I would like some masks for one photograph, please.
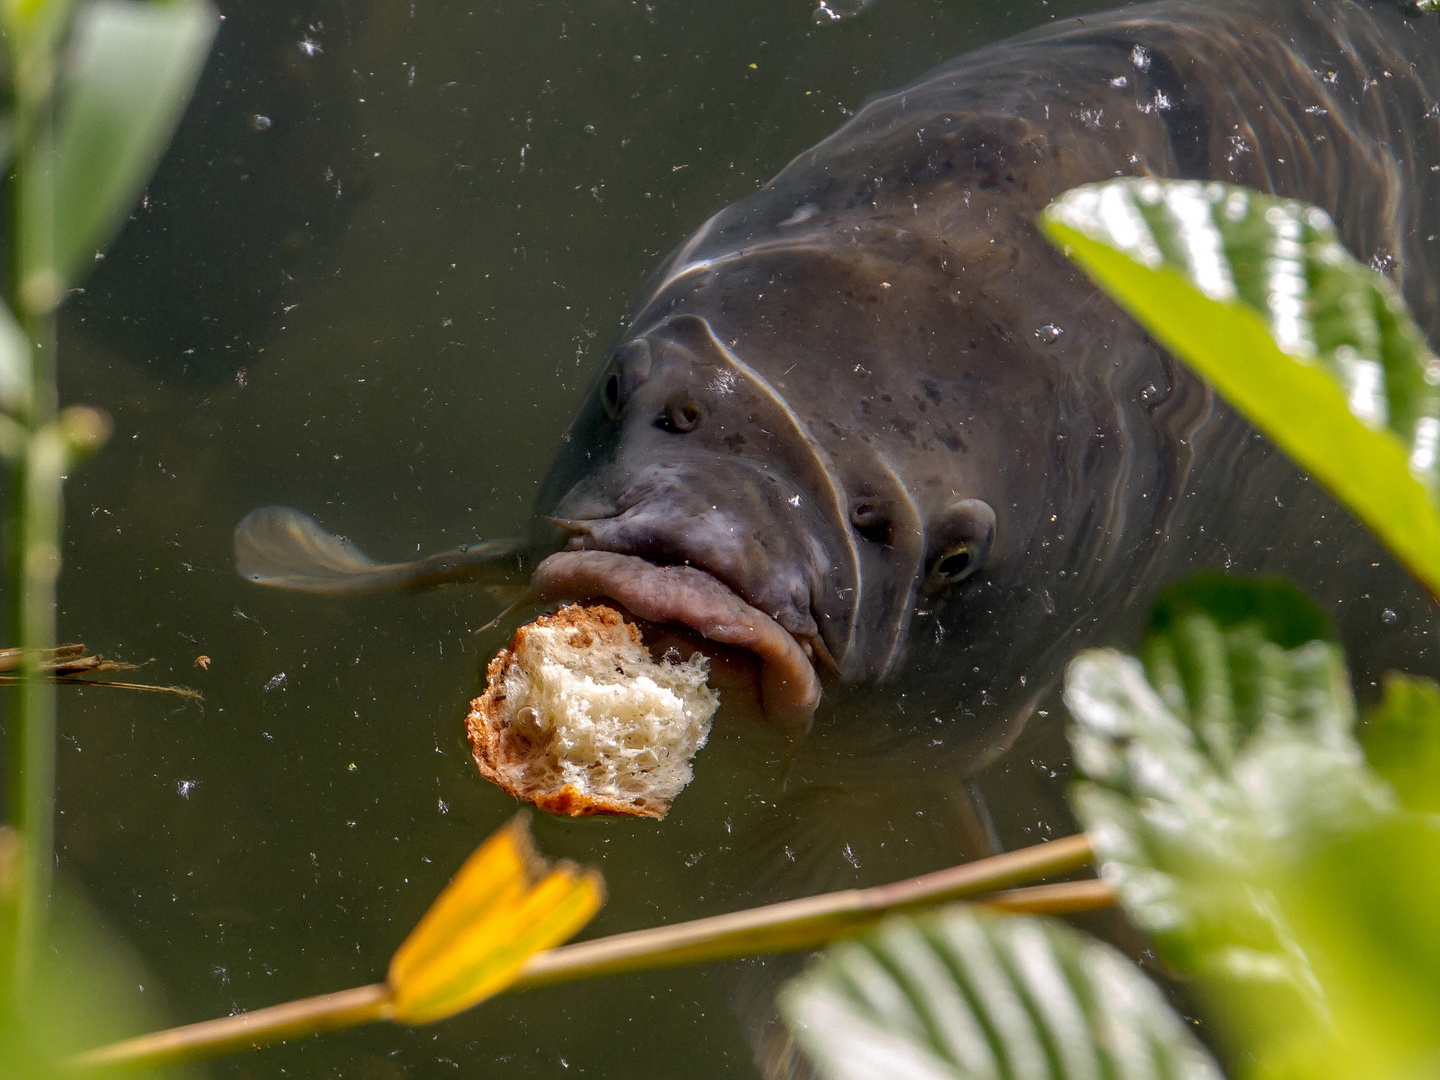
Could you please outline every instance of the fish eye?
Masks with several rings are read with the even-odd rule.
[[[934,560],[927,576],[931,587],[942,587],[955,584],[970,576],[980,566],[979,545],[973,541],[966,541],[943,552]]]
[[[977,499],[963,499],[944,507],[926,526],[928,563],[924,586],[928,590],[937,590],[952,586],[974,575],[983,565],[995,532],[995,515],[989,504]]]
[[[612,420],[618,418],[622,406],[621,393],[621,376],[618,368],[613,368],[605,377],[601,390],[601,402],[606,415]]]
[[[665,405],[661,415],[656,421],[656,426],[663,430],[673,433],[687,433],[697,429],[703,416],[702,406],[688,395],[680,394],[670,399]]]

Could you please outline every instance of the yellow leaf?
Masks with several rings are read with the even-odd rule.
[[[604,885],[599,873],[564,860],[549,867],[535,850],[522,815],[494,834],[470,857],[395,954],[389,969],[390,1019],[411,1024],[435,1022],[470,1007],[509,986],[531,954],[561,944],[584,926],[604,902]]]

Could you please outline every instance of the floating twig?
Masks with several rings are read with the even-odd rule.
[[[1005,911],[1030,914],[1069,914],[1113,906],[1116,897],[1108,884],[1094,879],[1015,888],[1019,883],[1074,871],[1091,862],[1089,838],[1080,834],[890,884],[813,896],[667,926],[638,930],[535,952],[513,968],[507,981],[490,984],[487,995],[611,975],[817,948],[838,937],[863,930],[888,915],[964,898]],[[408,1018],[395,1008],[397,967],[393,962],[388,982],[357,987],[134,1037],[80,1054],[68,1062],[73,1067],[168,1065],[376,1021],[426,1022],[437,1017],[421,1010]],[[448,966],[449,943],[473,939],[428,913],[410,941],[431,922],[444,923],[447,933],[426,945],[437,967]],[[453,884],[430,909],[439,911]],[[514,824],[496,837],[516,831]]]
[[[46,681],[57,685],[94,686],[168,694],[199,702],[204,700],[202,694],[191,688],[176,685],[166,686],[94,678],[95,675],[124,671],[138,670],[142,665],[106,658],[97,654],[86,654],[84,645],[76,643],[35,651],[40,659],[36,666]],[[18,685],[25,678],[19,673],[25,662],[25,650],[18,648],[0,648],[0,685]]]

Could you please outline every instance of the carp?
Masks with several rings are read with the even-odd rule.
[[[1433,603],[1359,524],[1104,296],[1040,235],[1036,215],[1066,189],[1120,175],[1220,180],[1317,204],[1331,214],[1349,251],[1395,281],[1432,345],[1440,349],[1440,18],[1379,0],[1168,0],[1053,24],[961,57],[869,103],[749,197],[718,211],[664,261],[632,307],[537,499],[533,531],[408,563],[378,564],[295,509],[264,507],[236,528],[237,569],[257,583],[324,593],[400,589],[467,579],[526,588],[525,601],[606,600],[705,652],[752,693],[762,714],[795,734],[815,722],[791,787],[744,821],[737,801],[705,808],[713,819],[737,817],[733,856],[706,862],[712,892],[749,903],[919,873],[957,860],[956,831],[980,834],[969,855],[1072,829],[1050,761],[1063,768],[1058,724],[1025,725],[1053,708],[1062,666],[1082,646],[1133,643],[1157,590],[1197,569],[1287,575],[1334,613],[1362,697],[1386,668],[1433,669],[1439,623]],[[793,966],[768,960],[748,966],[733,995],[767,1076],[803,1075],[773,1011],[773,984]],[[1026,810],[991,820],[976,783],[1017,792]],[[1039,739],[1039,773],[1005,752],[1021,737]]]
[[[1015,730],[1078,647],[1131,635],[1154,590],[1195,567],[1288,574],[1336,611],[1362,673],[1429,654],[1431,607],[1364,531],[1051,248],[1035,226],[1040,208],[1069,187],[1124,174],[1222,180],[1318,204],[1333,216],[1351,253],[1392,275],[1433,343],[1440,331],[1440,24],[1395,4],[1357,0],[1172,0],[1050,26],[949,62],[904,89],[879,96],[751,196],[718,212],[664,262],[632,310],[539,496],[533,533],[400,564],[378,565],[298,512],[277,506],[254,512],[235,531],[238,570],[257,583],[326,593],[414,587],[467,578],[510,583],[531,575],[530,600],[608,600],[707,644],[720,607],[746,612],[744,640],[707,646],[731,660],[751,649],[758,700],[768,717],[803,729],[823,697],[822,718],[851,713],[896,738],[938,719],[969,735]],[[1392,628],[1383,615],[1399,606],[1421,613]]]

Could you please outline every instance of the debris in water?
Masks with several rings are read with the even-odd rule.
[[[38,666],[43,678],[61,685],[96,686],[164,693],[202,702],[204,697],[194,689],[178,686],[165,686],[100,679],[92,676],[112,672],[137,670],[141,665],[105,658],[97,654],[86,654],[84,645],[76,643],[38,651]],[[3,647],[0,651],[0,685],[13,685],[21,682],[25,656],[24,649]]]
[[[838,21],[858,15],[873,5],[876,0],[819,0],[818,5],[814,13],[814,22],[821,24]]]

